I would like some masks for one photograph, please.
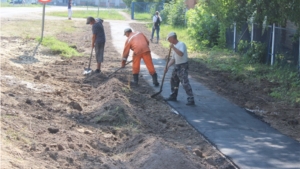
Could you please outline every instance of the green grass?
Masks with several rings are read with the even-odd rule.
[[[15,4],[5,3],[1,3],[0,9],[2,7],[40,7],[43,5],[39,4]]]
[[[66,43],[58,40],[54,37],[44,37],[42,42],[42,46],[43,45],[50,48],[53,52],[61,55],[65,57],[81,56],[83,54],[78,53],[75,49],[72,48]],[[40,41],[40,38],[36,40]]]
[[[300,103],[300,81],[299,76],[295,68],[284,67],[276,65],[272,66],[256,63],[249,64],[249,59],[242,57],[235,53],[231,52],[227,50],[215,49],[212,49],[204,51],[198,53],[193,60],[204,63],[205,64],[212,69],[231,73],[231,77],[238,80],[242,82],[249,81],[254,83],[263,80],[269,81],[272,84],[277,84],[270,88],[272,91],[268,94],[271,96],[282,101],[293,104]]]
[[[148,13],[141,13],[135,12],[134,15],[134,19],[139,21],[148,22],[152,22],[152,15]],[[131,13],[130,14],[131,16]]]
[[[193,43],[186,30],[186,28],[182,27],[183,28],[177,27],[175,27],[175,28],[169,25],[162,23],[160,27],[160,41],[164,47],[168,48],[169,47],[169,43],[166,39],[167,35],[171,32],[176,32],[178,40],[182,41],[183,43],[184,41],[187,46],[189,51],[191,51],[191,47],[193,46]],[[146,25],[151,32],[152,30],[153,22]],[[154,39],[156,36],[156,32],[154,35]]]
[[[90,16],[92,16],[96,18],[98,15],[100,19],[107,20],[125,20],[125,19],[122,15],[118,13],[118,10],[99,10],[99,16],[98,14],[98,10],[72,10],[72,18],[86,18]],[[67,17],[68,15],[68,13],[66,12],[48,12],[50,13],[46,13],[46,15],[62,17]]]

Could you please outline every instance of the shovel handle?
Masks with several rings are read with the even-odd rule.
[[[171,49],[173,48],[170,47],[168,55],[167,60],[165,67],[163,76],[162,81],[161,83],[159,92],[155,93],[156,94],[151,95],[151,99],[152,98],[156,96],[162,92],[162,89],[165,77],[166,73],[166,71],[165,71],[167,68],[168,64],[170,60]]]
[[[118,69],[112,73],[108,75],[108,77],[115,73],[121,69],[123,69],[123,67],[122,67]],[[125,64],[126,65],[132,62],[133,60],[130,61]]]

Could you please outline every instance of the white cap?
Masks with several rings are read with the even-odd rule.
[[[168,35],[166,40],[167,40],[171,37],[176,36],[176,33],[174,32],[170,32]]]
[[[126,28],[124,31],[124,36],[126,32],[132,32],[132,29],[130,28]]]

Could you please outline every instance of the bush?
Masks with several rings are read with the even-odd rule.
[[[220,39],[219,32],[219,23],[215,16],[214,16],[207,12],[201,4],[197,4],[194,9],[189,10],[187,14],[188,21],[187,22],[188,27],[188,31],[190,35],[195,41],[198,45],[206,47],[212,47],[218,45],[218,41],[224,41],[224,39]]]
[[[244,56],[248,57],[249,61],[249,63],[263,63],[266,55],[266,45],[263,43],[254,41],[251,43],[250,43],[246,41],[240,41],[240,43],[238,45],[238,52],[244,55]]]
[[[161,15],[165,17],[165,18],[166,19],[162,18],[163,22],[173,26],[176,27],[181,27],[185,26],[185,18],[186,8],[185,1],[183,0],[178,0],[177,2],[173,0],[169,3],[165,3],[164,8],[165,9],[161,11]]]

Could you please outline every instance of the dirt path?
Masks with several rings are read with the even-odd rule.
[[[54,34],[59,40],[75,45],[78,51],[85,53],[85,57],[63,58],[46,48],[41,46],[34,57],[29,57],[37,42],[31,38],[25,38],[12,32],[16,36],[8,36],[6,27],[2,27],[5,32],[1,37],[1,164],[1,168],[5,169],[18,168],[80,168],[85,169],[90,168],[141,169],[170,168],[175,169],[192,168],[235,168],[228,159],[227,159],[211,145],[181,117],[173,112],[171,108],[161,99],[155,100],[149,98],[153,91],[143,80],[137,88],[130,86],[131,74],[130,66],[120,71],[110,78],[106,76],[120,67],[119,55],[112,44],[110,28],[108,23],[104,23],[107,39],[105,53],[106,58],[101,74],[96,74],[86,77],[82,76],[83,68],[87,66],[90,49],[91,28],[83,24],[81,20],[71,20],[77,30],[73,32],[58,32]],[[6,25],[17,24],[1,18],[1,24]],[[56,27],[66,20],[55,19]],[[91,64],[93,69],[95,64]]]

